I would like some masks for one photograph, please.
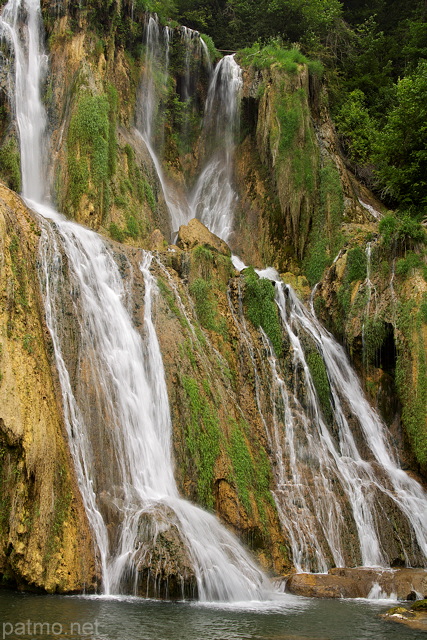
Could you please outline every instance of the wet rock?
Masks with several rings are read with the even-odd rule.
[[[163,505],[157,505],[141,515],[138,526],[140,546],[135,557],[135,561],[137,568],[137,592],[139,596],[169,599],[193,599],[197,597],[197,581],[188,551],[188,547],[182,536],[178,520],[172,509]]]
[[[411,628],[427,631],[427,600],[424,599],[413,604],[409,609],[405,607],[393,607],[384,614],[380,615],[383,619],[404,624]]]
[[[291,593],[310,597],[328,597],[363,598],[379,596],[389,597],[405,600],[412,597],[414,592],[419,598],[427,594],[427,569],[399,569],[353,568],[336,568],[330,570],[328,574],[296,574],[290,577],[286,586]]]
[[[212,233],[197,219],[193,219],[186,225],[182,225],[179,230],[177,244],[181,249],[190,250],[199,245],[206,245],[210,248],[215,250],[224,255],[229,256],[231,252],[227,244],[221,239]]]

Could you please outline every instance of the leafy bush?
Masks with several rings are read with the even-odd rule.
[[[280,38],[272,38],[268,44],[264,46],[257,42],[250,47],[246,48],[239,52],[239,59],[243,65],[252,65],[258,69],[263,69],[268,68],[275,63],[278,67],[290,74],[296,73],[298,69],[298,65],[307,65],[311,74],[319,76],[323,75],[324,68],[320,61],[316,61],[310,60],[302,54],[300,50],[296,48],[286,48]]]
[[[406,211],[395,214],[389,214],[383,217],[379,225],[379,229],[381,236],[382,244],[386,246],[393,244],[397,245],[401,249],[405,250],[408,248],[427,241],[427,235],[423,226]]]
[[[350,157],[355,162],[364,165],[371,163],[374,151],[374,145],[378,135],[374,121],[371,117],[365,103],[366,101],[364,93],[358,89],[350,93],[336,115],[335,122],[339,133],[342,139]]]
[[[427,206],[427,165],[426,160],[427,134],[427,128],[425,124],[427,120],[427,60],[422,60],[415,71],[410,75],[399,80],[396,86],[396,101],[388,115],[386,124],[380,136],[377,155],[378,171],[378,176],[383,186],[393,197],[407,206],[411,206],[416,210],[425,210]]]
[[[411,274],[413,270],[421,267],[423,263],[420,255],[411,251],[406,254],[405,258],[403,258],[397,261],[395,271],[397,275],[401,276],[406,277]]]

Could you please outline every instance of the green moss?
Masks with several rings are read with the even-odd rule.
[[[108,140],[108,171],[110,179],[116,172],[117,154],[117,136],[116,132],[117,124],[118,102],[118,94],[116,89],[114,86],[110,85],[107,92],[108,98],[108,119],[109,123]]]
[[[333,413],[330,401],[331,393],[329,381],[325,364],[320,354],[317,350],[310,350],[306,355],[306,359],[323,413],[328,423],[332,423]]]
[[[17,235],[12,234],[9,249],[11,260],[11,266],[13,274],[16,280],[17,285],[14,289],[14,299],[19,305],[25,309],[28,307],[27,278],[27,264],[25,259],[19,249],[19,239]]]
[[[325,268],[329,266],[343,245],[343,240],[341,229],[344,207],[344,199],[341,181],[337,168],[331,159],[325,158],[319,173],[319,184],[320,206],[315,208],[313,212],[312,230],[309,236],[308,245],[302,266],[305,274],[312,287],[322,278]],[[310,189],[314,189],[314,182]]]
[[[11,138],[0,148],[0,176],[12,191],[20,192],[21,188],[20,156],[15,139]]]
[[[23,348],[31,355],[34,351],[34,343],[35,337],[29,334],[27,334],[22,338]]]
[[[129,178],[124,183],[130,193],[134,194],[141,203],[146,201],[151,210],[155,213],[157,205],[153,190],[143,175],[135,160],[135,153],[132,147],[127,143],[124,148],[127,157],[128,173]]]
[[[45,561],[48,562],[52,555],[56,553],[61,544],[61,539],[64,522],[67,520],[70,510],[72,498],[72,494],[70,488],[70,481],[68,474],[64,465],[59,465],[56,471],[55,492],[55,496],[50,527],[45,549]]]
[[[109,226],[109,231],[110,237],[114,240],[118,242],[123,242],[125,238],[125,233],[116,223],[112,222]]]
[[[427,599],[423,599],[416,602],[411,605],[410,610],[417,611],[426,611],[427,609]]]
[[[419,312],[421,321],[427,324],[427,293],[425,293],[424,292],[422,301],[420,305],[420,310]]]
[[[327,238],[323,235],[316,240],[311,240],[306,256],[303,262],[303,270],[311,286],[313,286],[320,281],[326,268],[330,263],[330,257],[327,248]]]
[[[268,280],[259,278],[253,268],[249,268],[244,271],[244,303],[247,315],[251,322],[256,328],[262,327],[272,344],[275,352],[278,357],[282,357],[283,351],[282,330],[279,317],[278,310],[275,300],[275,290],[273,284]]]
[[[266,527],[266,504],[273,504],[270,488],[271,480],[271,466],[264,449],[258,442],[250,448],[248,438],[251,431],[249,425],[243,420],[239,423],[230,418],[230,433],[227,447],[227,451],[230,458],[232,469],[231,477],[237,488],[239,499],[247,512],[252,515],[253,510],[251,498],[256,503],[261,522]]]
[[[198,278],[192,282],[189,288],[190,293],[194,300],[197,317],[202,327],[209,330],[225,335],[226,333],[226,325],[219,316],[212,282],[202,278]]]
[[[387,334],[387,328],[382,318],[377,317],[368,317],[363,326],[363,349],[364,359],[371,364],[377,364],[376,359],[377,354],[385,339]]]
[[[126,224],[127,234],[134,239],[137,239],[140,235],[140,231],[141,233],[140,227],[136,219],[133,215],[129,215],[126,221]]]
[[[427,366],[426,351],[427,346],[424,342],[424,335],[422,329],[422,318],[416,307],[415,302],[411,300],[405,303],[399,303],[397,311],[397,337],[396,385],[402,405],[402,420],[418,462],[422,465],[427,465]]]
[[[105,213],[106,196],[108,189],[108,181],[113,162],[112,144],[110,144],[110,130],[111,124],[109,118],[111,111],[107,97],[103,95],[94,96],[87,93],[81,93],[76,108],[71,119],[67,139],[67,144],[69,183],[69,197],[71,205],[74,210],[78,209],[82,195],[88,192],[89,184],[93,189],[93,197],[98,209],[101,213]]]
[[[189,325],[187,320],[184,315],[179,308],[177,304],[174,296],[172,292],[171,292],[163,278],[159,277],[157,279],[157,284],[161,294],[167,303],[170,309],[178,319],[180,323],[183,328],[188,329]]]
[[[190,418],[186,423],[185,435],[187,448],[197,470],[197,486],[198,502],[209,508],[214,508],[213,485],[215,465],[220,452],[221,432],[220,434],[218,412],[212,402],[205,396],[206,390],[200,388],[199,383],[193,378],[184,375],[182,379],[182,384],[187,397],[190,413]]]
[[[228,452],[231,460],[233,471],[233,478],[237,486],[239,498],[247,512],[251,513],[252,509],[250,501],[250,491],[252,487],[253,472],[254,466],[243,431],[237,423],[233,422],[228,448]]]
[[[359,280],[365,280],[367,273],[367,258],[365,253],[358,245],[348,251],[347,258],[347,263],[346,267],[347,271],[347,278],[348,282],[351,282]]]

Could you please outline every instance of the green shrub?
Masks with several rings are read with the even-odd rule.
[[[410,251],[406,254],[405,258],[399,259],[396,263],[395,271],[398,276],[406,277],[411,274],[414,270],[421,267],[423,263],[420,255]]]
[[[427,235],[422,225],[406,211],[395,214],[391,213],[383,217],[379,225],[379,229],[381,236],[382,244],[386,246],[393,243],[397,244],[399,248],[404,249],[419,243],[425,243],[427,240]]]
[[[280,38],[272,38],[268,44],[263,47],[260,43],[256,43],[250,47],[244,49],[239,52],[239,59],[242,64],[246,66],[252,65],[258,69],[264,69],[269,67],[273,64],[275,64],[288,73],[295,74],[298,69],[298,65],[307,65],[311,73],[318,76],[323,75],[324,68],[320,61],[311,61],[296,48],[286,49]]]

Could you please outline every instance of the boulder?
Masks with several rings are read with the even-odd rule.
[[[401,623],[413,629],[427,631],[427,600],[424,599],[415,603],[409,608],[398,606],[399,607],[394,607],[381,616],[383,619]]]
[[[198,220],[194,218],[187,225],[183,225],[179,228],[177,242],[177,246],[185,250],[190,250],[199,245],[205,245],[223,255],[230,256],[231,252],[226,242],[221,239],[211,232]]]

